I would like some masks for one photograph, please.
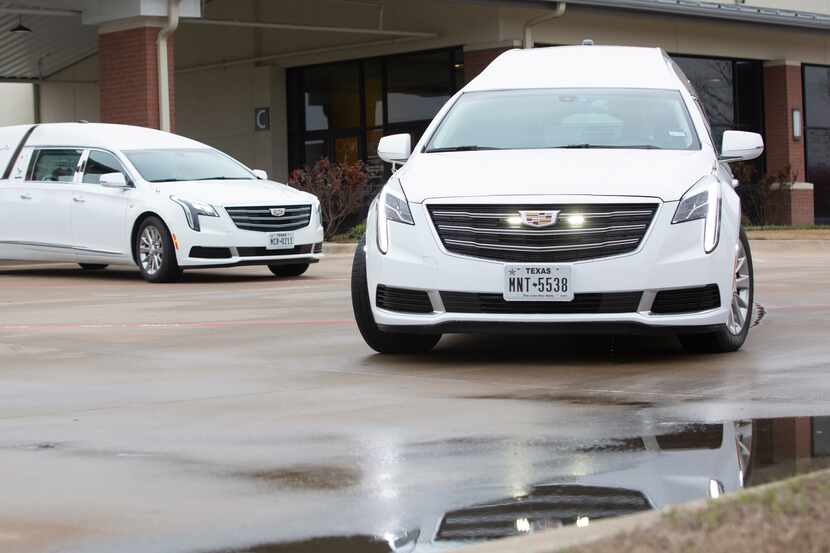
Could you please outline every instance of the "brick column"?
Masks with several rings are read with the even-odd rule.
[[[125,124],[155,128],[159,128],[158,66],[156,40],[160,27],[156,26],[143,26],[124,30],[100,31],[99,38],[100,100],[101,122]],[[168,37],[171,126],[175,130],[175,123],[173,37]]]
[[[477,76],[494,60],[502,53],[510,49],[506,47],[493,48],[470,50],[465,49],[464,54],[464,64],[465,78],[468,83]]]
[[[813,186],[805,182],[806,174],[804,139],[797,140],[793,138],[793,110],[798,110],[803,114],[803,93],[801,63],[786,61],[765,62],[764,69],[765,135],[767,168],[768,174],[776,174],[789,167],[795,177],[796,182],[785,203],[780,224],[810,224],[814,223],[813,204]]]

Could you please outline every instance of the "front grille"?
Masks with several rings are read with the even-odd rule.
[[[377,285],[376,302],[377,307],[391,311],[410,313],[420,313],[424,314],[433,312],[432,304],[426,291],[418,290],[413,290],[389,287],[382,285]]]
[[[698,312],[717,308],[721,306],[719,287],[715,284],[702,287],[659,291],[654,300],[651,311],[655,314],[676,314]]]
[[[535,487],[530,494],[522,497],[510,497],[503,500],[448,512],[442,520],[436,538],[438,540],[478,540],[502,538],[525,532],[573,524],[581,517],[586,517],[590,520],[619,516],[650,510],[652,506],[641,492],[626,489],[571,485],[547,485]]]
[[[428,210],[444,247],[450,252],[487,259],[522,262],[569,262],[599,258],[628,253],[638,248],[656,212],[658,204],[536,204],[532,205],[464,204],[429,205]],[[520,217],[520,211],[559,211],[557,222],[549,227],[539,228],[510,223],[507,219]],[[575,215],[581,215],[585,221],[580,225],[571,224],[569,217]]]
[[[305,245],[299,245],[289,249],[268,249],[264,247],[241,247],[237,248],[238,254],[241,257],[268,257],[306,254],[310,254],[312,251],[312,244],[307,244]]]
[[[501,294],[453,292],[441,292],[441,297],[446,311],[452,313],[530,314],[591,314],[614,313],[629,313],[636,312],[642,296],[642,292],[602,293],[591,293],[575,294],[574,300],[569,302],[529,301],[516,302],[506,301]]]
[[[311,205],[295,205],[291,206],[261,206],[229,207],[225,208],[232,220],[239,229],[260,232],[273,232],[297,230],[309,225],[312,209]],[[283,214],[276,216],[271,213],[271,209],[284,210]]]

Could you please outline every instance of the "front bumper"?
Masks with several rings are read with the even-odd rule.
[[[724,216],[719,247],[709,255],[703,251],[703,220],[673,225],[671,221],[677,203],[661,203],[646,236],[636,251],[613,257],[571,263],[573,288],[576,294],[643,292],[637,308],[628,313],[468,313],[450,312],[442,305],[441,292],[473,292],[487,294],[503,294],[505,263],[448,253],[442,246],[424,204],[410,204],[415,226],[390,223],[390,246],[388,254],[382,255],[376,245],[376,223],[373,209],[367,225],[367,279],[375,322],[385,331],[458,333],[553,332],[706,332],[718,328],[726,322],[731,299],[734,247],[739,238],[739,226]],[[654,300],[659,291],[708,286],[717,285],[720,296],[720,307],[701,311],[673,314],[656,314],[651,311]],[[376,294],[378,285],[427,292],[432,305],[432,313],[407,313],[378,308]],[[594,202],[638,202],[644,198],[595,197],[588,200]],[[562,198],[547,197],[545,202],[561,204]],[[564,201],[585,202],[584,197]]]
[[[266,250],[266,241],[269,233],[244,230],[238,228],[224,211],[220,209],[220,217],[200,217],[200,231],[194,231],[189,227],[183,214],[174,221],[171,228],[178,243],[177,258],[180,266],[186,268],[204,268],[246,265],[269,265],[315,263],[323,259],[322,247],[324,232],[319,220],[312,216],[309,226],[293,231],[295,248],[291,250]]]

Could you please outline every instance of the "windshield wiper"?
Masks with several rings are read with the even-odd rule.
[[[247,179],[240,177],[241,178],[222,176],[214,176],[212,177],[205,177],[194,179],[190,179],[194,181],[218,180],[253,180],[251,179]]]
[[[500,150],[501,148],[487,146],[471,145],[464,145],[462,146],[449,147],[439,148],[434,148],[426,150],[425,153],[457,152],[473,151],[496,150]]]
[[[181,182],[182,180],[183,179],[171,178],[167,178],[165,179],[160,179],[150,180],[149,182],[154,183],[158,183],[177,182]]]
[[[641,149],[656,150],[663,149],[657,146],[648,144],[640,145],[606,145],[585,143],[583,144],[573,144],[554,147],[556,149]]]

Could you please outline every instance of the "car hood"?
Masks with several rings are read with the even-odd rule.
[[[603,150],[546,150],[456,152],[423,154],[416,155],[397,173],[409,201],[419,203],[429,199],[517,195],[588,195],[653,197],[668,201],[676,201],[701,178],[711,173],[716,163],[712,155],[702,151]]]
[[[263,180],[208,180],[204,181],[185,181],[153,184],[160,194],[175,195],[187,200],[206,202],[216,206],[250,206],[281,205],[295,203],[309,203],[313,201],[314,196],[281,183]]]

